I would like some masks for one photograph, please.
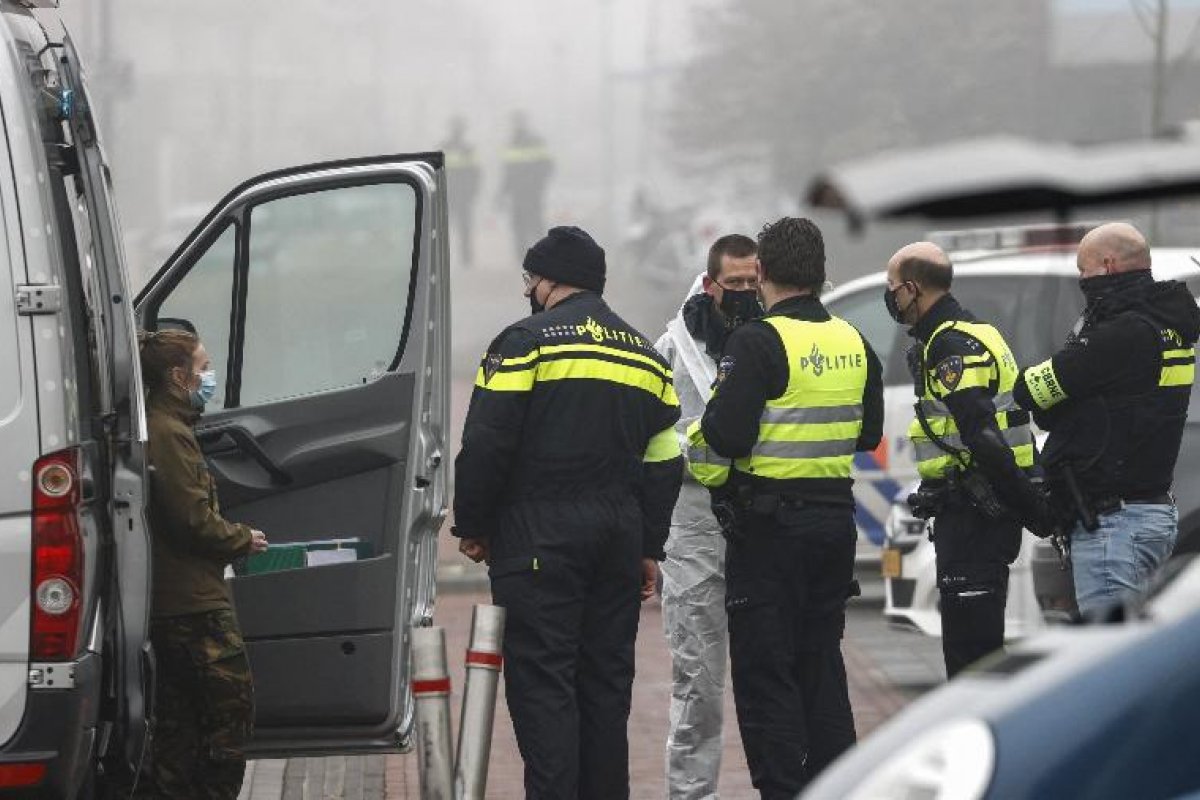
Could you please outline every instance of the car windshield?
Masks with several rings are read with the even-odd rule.
[[[995,326],[1012,348],[1018,364],[1025,366],[1039,363],[1047,358],[1062,344],[1082,310],[1083,300],[1075,280],[1069,277],[1050,275],[1019,277],[992,275],[972,275],[968,273],[956,276],[952,292],[962,306],[978,318]],[[892,343],[888,351],[884,379],[888,386],[910,381],[904,355],[908,342]],[[902,336],[904,332],[896,325],[896,336]]]

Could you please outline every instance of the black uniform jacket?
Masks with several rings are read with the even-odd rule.
[[[1050,432],[1044,456],[1050,480],[1060,481],[1059,464],[1073,463],[1084,493],[1096,497],[1111,495],[1136,500],[1163,494],[1170,490],[1192,385],[1158,389],[1165,351],[1193,347],[1200,332],[1200,310],[1185,285],[1173,281],[1155,282],[1148,270],[1090,279],[1084,283],[1087,307],[1076,331],[1048,363],[1025,370],[1014,389],[1014,400],[1032,413],[1039,426]],[[1044,409],[1037,404],[1026,382],[1031,373],[1052,374],[1059,385],[1052,405]]]
[[[1039,519],[1040,509],[1028,476],[1018,467],[1011,448],[1005,443],[996,421],[995,392],[981,387],[971,387],[953,390],[943,398],[959,430],[963,443],[1002,501],[1025,521],[1033,523]],[[936,302],[909,332],[918,342],[910,353],[909,366],[913,374],[915,395],[922,398],[925,393],[924,381],[926,373],[948,358],[985,355],[989,351],[979,340],[962,330],[948,329],[937,335],[929,349],[927,362],[922,365],[923,352],[931,336],[940,326],[949,321],[984,322],[962,307],[952,294],[947,294]]]
[[[507,328],[492,343],[480,366],[456,463],[455,536],[487,539],[495,530],[500,513],[507,505],[523,501],[554,500],[581,501],[602,494],[627,493],[640,503],[643,519],[643,554],[661,559],[673,509],[682,481],[683,461],[673,427],[681,414],[669,367],[645,338],[619,318],[598,295],[584,291]]]
[[[719,364],[718,385],[702,419],[702,431],[708,445],[721,456],[733,459],[749,456],[758,439],[761,417],[767,401],[779,397],[786,391],[790,371],[783,343],[776,329],[761,319],[745,323],[730,334]],[[728,486],[730,490],[747,483],[763,491],[775,491],[819,502],[852,504],[852,480],[848,478],[811,478],[784,480],[765,479],[733,469]],[[857,446],[858,451],[870,451],[879,445],[883,427],[883,393],[881,364],[864,337],[868,374],[863,396],[863,423]],[[832,317],[817,297],[805,295],[783,300],[771,308],[766,316],[786,316],[797,320],[819,322],[827,321]]]

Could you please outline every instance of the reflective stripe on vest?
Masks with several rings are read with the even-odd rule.
[[[781,396],[767,401],[760,420],[758,439],[750,455],[733,462],[736,470],[762,478],[781,480],[801,478],[849,478],[854,454],[862,426],[862,399],[867,377],[866,352],[862,337],[852,325],[836,317],[824,322],[803,321],[781,316],[767,316],[763,321],[775,328],[784,346],[789,367],[788,385]]]
[[[700,419],[689,424],[686,432],[688,445],[686,455],[688,469],[697,482],[706,487],[715,488],[722,486],[727,482],[732,460],[722,457],[710,449],[703,436]]]
[[[1010,426],[1009,412],[1020,411],[1011,394],[1019,373],[1015,359],[999,331],[987,324],[958,321],[948,321],[937,328],[930,337],[924,349],[924,395],[919,402],[931,429],[938,437],[953,448],[966,449],[947,405],[934,394],[937,377],[936,365],[928,364],[931,345],[940,333],[950,328],[962,331],[979,341],[987,351],[987,356],[963,356],[963,373],[954,390],[977,387],[994,392],[993,402],[996,412],[995,418],[1002,435],[1012,450],[1018,467],[1031,468],[1034,462],[1033,436],[1028,422]],[[914,418],[909,428],[909,437],[913,444],[919,475],[923,478],[943,478],[952,467],[969,465],[971,461],[970,453],[965,452],[958,456],[949,455],[927,437],[918,420]]]

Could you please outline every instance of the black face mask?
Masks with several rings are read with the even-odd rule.
[[[757,290],[732,290],[723,288],[722,298],[719,305],[727,329],[732,329],[746,322],[762,316],[763,310],[759,300]]]
[[[546,310],[544,303],[538,301],[536,291],[537,287],[541,284],[540,280],[530,288],[528,299],[530,303],[531,313],[535,315],[541,313]]]
[[[884,304],[890,316],[899,324],[904,324],[903,313],[908,310],[906,308],[903,312],[899,307],[895,292],[901,287],[897,286],[895,290],[885,287],[884,294]]]

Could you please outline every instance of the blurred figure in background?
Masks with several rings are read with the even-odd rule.
[[[458,239],[462,267],[469,267],[473,264],[474,209],[482,178],[481,170],[473,145],[466,139],[466,122],[461,116],[455,116],[450,123],[450,135],[441,148],[444,153],[448,188],[448,196],[451,225]]]
[[[699,800],[716,797],[722,750],[723,702],[727,645],[725,602],[725,541],[711,507],[710,491],[686,475],[673,515],[662,568],[663,617],[672,661],[673,682],[666,754],[668,797],[674,800]],[[717,239],[710,248],[706,273],[697,278],[680,310],[654,348],[670,363],[682,415],[675,429],[685,443],[687,426],[701,418],[715,381],[717,365],[728,333],[743,323],[760,316],[755,240],[733,233]]]
[[[543,139],[530,129],[524,112],[513,113],[513,133],[509,143],[502,154],[503,173],[497,201],[499,205],[506,205],[510,216],[515,250],[519,258],[545,231],[544,210],[546,189],[554,169],[553,161]]]

